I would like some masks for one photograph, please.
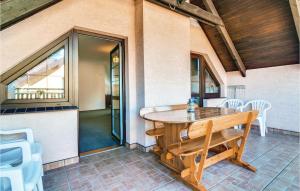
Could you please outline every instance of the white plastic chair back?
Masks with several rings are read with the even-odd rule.
[[[228,99],[224,101],[220,106],[220,107],[224,107],[233,109],[237,109],[243,106],[243,101],[239,99]]]
[[[271,107],[271,103],[267,102],[269,101],[261,100],[253,100],[246,103],[242,110],[244,111],[248,108],[252,110],[255,110],[259,111],[259,115],[258,115],[257,119],[259,123],[260,131],[261,136],[265,136],[265,134],[267,131],[266,120],[267,116],[266,113]]]
[[[262,116],[262,114],[265,118],[266,112],[266,111],[270,109],[271,108],[271,104],[267,101],[263,100],[254,100],[247,102],[245,105],[246,108],[249,105],[250,106],[252,110],[256,110],[259,111],[259,116]]]

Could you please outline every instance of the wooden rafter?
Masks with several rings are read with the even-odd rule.
[[[298,36],[298,40],[300,40],[300,0],[289,0],[290,5],[294,20],[296,29],[297,31]]]
[[[178,13],[191,17],[201,22],[215,26],[215,25],[219,26],[223,26],[223,23],[220,17],[209,12],[204,10],[197,6],[186,2],[183,2],[179,4],[177,4],[177,0],[146,0],[148,1],[164,7],[167,8],[173,7],[175,9],[171,9]]]
[[[216,25],[216,27],[222,38],[227,48],[237,67],[241,73],[243,77],[246,77],[246,68],[239,54],[236,49],[234,44],[229,34],[224,25]],[[214,15],[220,17],[212,1],[213,0],[203,0],[203,2],[207,10],[211,12]],[[223,24],[223,21],[222,22]]]

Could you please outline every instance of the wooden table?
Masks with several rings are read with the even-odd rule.
[[[205,108],[196,108],[195,113],[189,113],[185,110],[176,110],[157,112],[149,113],[144,115],[143,118],[150,121],[163,123],[165,128],[163,139],[163,149],[162,153],[160,157],[161,163],[175,171],[179,173],[183,168],[182,162],[179,158],[175,158],[171,160],[167,160],[166,157],[167,153],[167,149],[169,145],[174,144],[180,142],[180,131],[184,128],[186,128],[189,124],[197,121],[206,120],[210,118],[214,118],[235,113],[239,111],[232,109],[212,107]]]

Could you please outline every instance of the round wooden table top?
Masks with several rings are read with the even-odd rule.
[[[157,122],[168,123],[190,123],[207,119],[222,116],[240,112],[234,109],[223,108],[213,107],[200,107],[195,109],[195,112],[191,113],[188,113],[186,109],[184,110],[174,110],[166,111],[154,112],[146,114],[143,117],[144,119]]]

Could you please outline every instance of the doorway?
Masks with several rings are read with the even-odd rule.
[[[85,34],[78,33],[77,37],[78,39],[78,93],[79,117],[79,151],[80,155],[84,155],[119,146],[124,143],[123,134],[123,51],[122,42],[118,40]]]

